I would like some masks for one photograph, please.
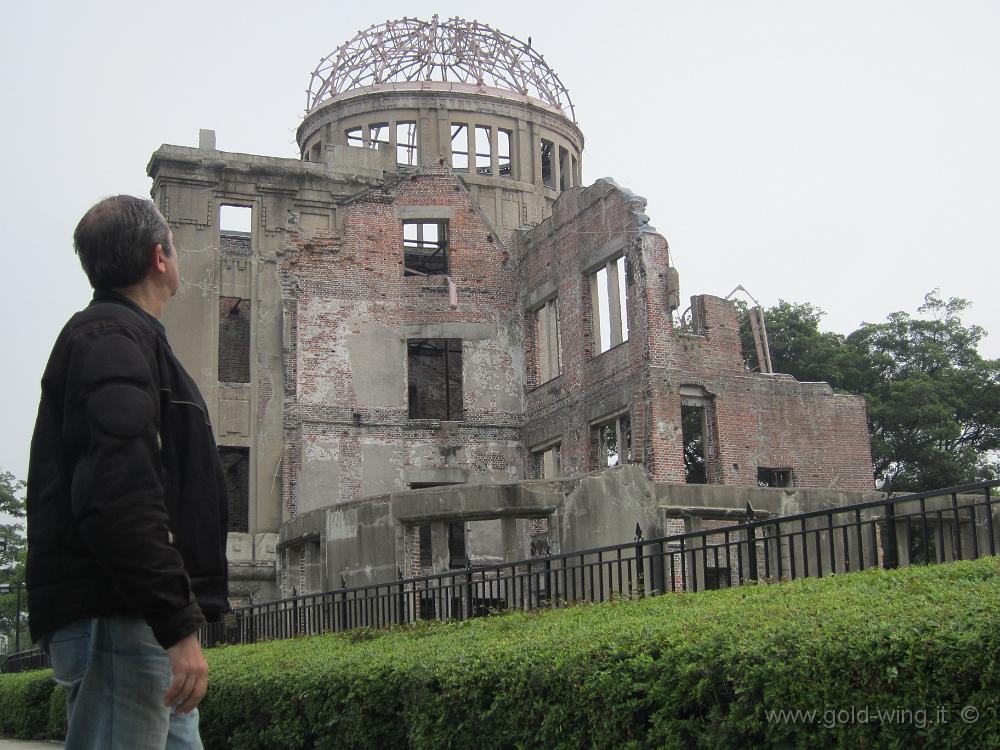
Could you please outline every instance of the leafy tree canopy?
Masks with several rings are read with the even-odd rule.
[[[916,315],[893,312],[884,323],[864,323],[847,337],[818,329],[823,311],[809,304],[795,304],[782,301],[765,312],[773,368],[804,381],[826,381],[839,391],[861,394],[866,398],[875,477],[889,481],[895,490],[932,489],[995,478],[1000,470],[996,454],[1000,448],[1000,360],[983,359],[976,348],[986,333],[982,327],[965,324],[960,317],[969,307],[969,302],[960,298],[943,299],[936,290],[927,294]],[[743,333],[749,368],[758,369],[748,324]]]
[[[26,483],[17,479],[12,473],[0,470],[0,584],[23,585],[26,544],[23,521],[25,514],[23,493]],[[14,651],[16,623],[20,603],[20,624],[21,632],[20,645],[24,648],[27,623],[27,616],[23,610],[26,603],[22,592],[19,598],[16,590],[11,593],[0,593],[0,651]]]

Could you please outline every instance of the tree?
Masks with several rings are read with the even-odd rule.
[[[827,380],[838,391],[861,394],[866,398],[875,477],[888,481],[895,490],[931,489],[995,478],[998,473],[997,451],[1000,447],[1000,360],[983,359],[976,348],[986,332],[979,326],[963,324],[960,316],[970,305],[961,298],[942,299],[936,290],[927,294],[915,317],[901,311],[890,314],[885,323],[864,323],[847,337],[818,330],[823,311],[808,304],[794,304],[781,301],[765,313],[774,371],[790,374],[803,381]],[[753,352],[752,342],[744,332],[745,351]],[[748,366],[755,367],[755,358],[749,357]]]
[[[845,366],[844,357],[845,337],[839,334],[819,331],[819,323],[824,311],[807,303],[797,304],[779,300],[778,305],[765,311],[765,320],[772,365],[775,372],[794,374],[799,381],[807,382],[841,380],[841,370]],[[758,362],[748,316],[742,317],[741,336],[748,368],[757,371],[761,369]],[[741,302],[737,304],[746,311],[746,305]]]
[[[995,478],[997,471],[996,451],[1000,448],[1000,360],[983,359],[976,348],[986,332],[979,326],[964,324],[960,317],[970,304],[961,298],[941,299],[936,289],[926,295],[916,318],[904,312],[892,312],[885,323],[865,324],[846,338],[849,353],[857,366],[843,385],[866,396],[876,476],[884,477],[897,490],[931,489]]]
[[[9,472],[0,470],[0,583],[15,587],[10,593],[0,594],[0,649],[7,652],[13,651],[18,627],[23,635],[27,625],[24,592],[16,589],[23,586],[26,549],[23,521],[25,514],[23,491],[26,485]],[[20,641],[23,647],[27,642],[23,636]]]

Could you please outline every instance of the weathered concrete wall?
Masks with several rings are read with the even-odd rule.
[[[461,522],[467,530],[466,550],[477,565],[532,558],[531,519],[547,519],[547,547],[553,555],[624,543],[634,539],[637,523],[646,539],[742,523],[749,502],[760,520],[876,500],[876,493],[814,489],[781,489],[750,486],[693,485],[653,482],[641,466],[625,465],[577,477],[548,481],[525,481],[509,483],[478,483],[409,491],[306,513],[283,526],[279,542],[282,549],[295,549],[316,541],[324,552],[322,580],[327,590],[339,587],[342,579],[350,586],[392,581],[400,571],[406,577],[449,571],[448,524]],[[424,523],[431,526],[430,568],[419,566],[420,549],[415,529]],[[294,563],[283,578],[286,596],[293,586],[302,593],[306,575]]]
[[[339,94],[308,114],[296,134],[304,159],[318,151],[344,168],[364,158],[360,154],[385,152],[378,163],[388,172],[407,171],[411,166],[397,166],[397,122],[416,123],[417,166],[453,164],[451,129],[454,123],[466,125],[469,138],[455,148],[469,151],[471,168],[456,170],[469,189],[473,200],[505,242],[512,231],[527,224],[537,224],[550,214],[552,204],[563,188],[580,186],[584,140],[582,132],[565,114],[537,100],[509,92],[466,84],[425,81],[410,83],[393,83],[369,86]],[[347,131],[360,127],[363,143],[370,143],[370,126],[385,125],[382,137],[388,141],[378,149],[348,147]],[[476,167],[475,127],[491,129],[490,163]],[[553,145],[552,172],[548,186],[543,179],[540,152],[542,139]],[[501,165],[497,141],[499,129],[511,133],[509,167]],[[560,148],[566,152],[566,163],[559,163]]]

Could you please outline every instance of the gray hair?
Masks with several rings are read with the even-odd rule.
[[[157,244],[161,245],[168,256],[172,252],[169,229],[165,220],[150,200],[126,195],[119,195],[103,199],[87,211],[77,226],[73,236],[75,251],[94,290],[116,289],[131,286],[142,281],[148,273],[151,249]]]

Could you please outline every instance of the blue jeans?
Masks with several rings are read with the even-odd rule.
[[[180,717],[162,702],[172,676],[168,655],[155,639],[150,627],[141,619],[110,617],[81,620],[58,629],[45,639],[56,681],[68,689],[66,750],[202,750],[198,729],[198,711]]]

